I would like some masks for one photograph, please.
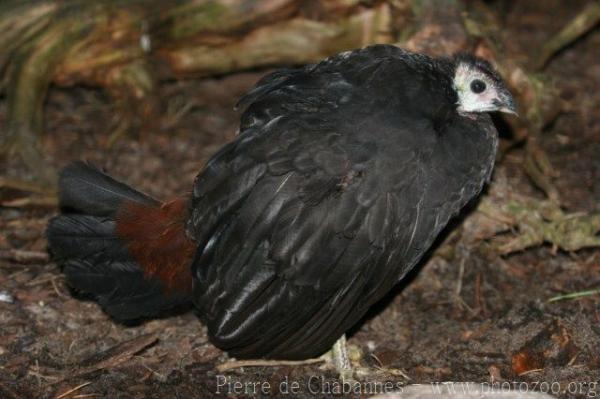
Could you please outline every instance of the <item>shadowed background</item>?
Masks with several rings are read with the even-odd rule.
[[[402,368],[407,376],[385,377],[408,383],[447,380],[596,382],[600,377],[599,364],[600,216],[600,64],[596,52],[600,45],[600,7],[597,1],[468,1],[381,1],[241,1],[3,1],[0,9],[0,397],[56,397],[78,388],[64,397],[89,394],[116,396],[208,395],[215,392],[217,368],[227,357],[208,343],[204,329],[192,313],[130,327],[112,323],[93,303],[73,299],[56,266],[47,259],[42,229],[55,210],[54,181],[58,169],[73,159],[89,159],[116,176],[161,199],[186,192],[207,158],[236,134],[239,115],[232,109],[238,98],[272,68],[313,62],[337,52],[374,43],[390,43],[436,56],[467,50],[492,60],[506,79],[519,104],[520,118],[497,119],[502,140],[494,180],[482,199],[464,214],[458,228],[442,239],[422,267],[357,326],[350,341],[372,366]],[[334,380],[335,374],[319,370],[318,366],[257,368],[227,371],[234,380],[279,382],[286,374],[304,384],[315,374]]]

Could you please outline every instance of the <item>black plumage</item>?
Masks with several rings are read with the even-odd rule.
[[[215,155],[196,178],[185,231],[198,248],[191,263],[193,283],[192,299],[215,345],[238,357],[302,359],[322,354],[417,263],[452,216],[479,192],[491,173],[497,144],[497,133],[487,113],[470,112],[481,97],[464,94],[459,64],[464,62],[496,88],[496,109],[514,111],[512,100],[491,66],[481,59],[464,57],[435,59],[387,45],[378,45],[340,54],[304,68],[278,71],[264,78],[238,104],[244,108],[239,136]]]
[[[193,263],[195,304],[215,343],[239,357],[306,358],[322,353],[414,266],[452,216],[480,191],[492,168],[498,138],[487,114],[463,117],[454,111],[457,98],[452,86],[453,60],[436,60],[384,45],[342,54],[302,69],[277,72],[266,77],[239,103],[248,108],[243,115],[240,138],[223,148],[208,164],[194,185],[192,213],[188,226],[189,233],[204,250],[198,252]]]

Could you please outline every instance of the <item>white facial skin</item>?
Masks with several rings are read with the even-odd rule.
[[[466,63],[460,63],[456,69],[453,85],[458,97],[457,110],[460,114],[465,114],[481,112],[490,112],[497,111],[516,114],[514,102],[511,95],[504,87],[482,71],[475,67]]]

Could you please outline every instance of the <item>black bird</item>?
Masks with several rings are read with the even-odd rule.
[[[192,195],[163,204],[115,180],[86,163],[76,162],[63,170],[59,185],[61,214],[51,221],[47,231],[50,248],[72,287],[94,297],[109,315],[122,320],[150,317],[177,305],[193,302],[215,345],[239,358],[306,359],[326,352],[376,302],[412,269],[453,215],[480,192],[492,171],[497,144],[497,133],[487,111],[516,112],[513,100],[503,81],[487,61],[466,54],[442,59],[412,53],[390,45],[377,45],[339,54],[303,68],[276,71],[262,79],[238,104],[244,108],[238,138],[223,147],[206,165],[194,182]]]

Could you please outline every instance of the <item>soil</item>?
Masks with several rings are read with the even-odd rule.
[[[484,242],[472,241],[469,232],[482,216],[468,209],[416,270],[368,314],[350,333],[349,343],[359,355],[362,366],[371,368],[371,375],[359,378],[361,395],[377,393],[390,386],[447,381],[471,381],[545,391],[561,397],[600,397],[600,296],[596,294],[572,300],[547,301],[556,295],[600,288],[600,251],[592,248],[568,254],[543,245],[505,257],[495,253]],[[109,397],[138,398],[238,396],[333,397],[339,388],[336,373],[317,364],[300,366],[246,367],[220,372],[215,368],[231,359],[210,344],[205,329],[192,311],[128,326],[114,322],[95,304],[72,295],[58,267],[45,256],[44,227],[56,208],[40,203],[0,209],[0,397]],[[88,159],[120,179],[162,200],[189,191],[194,177],[213,153],[235,136],[239,115],[232,106],[267,70],[210,79],[167,82],[160,87],[165,114],[138,134],[125,135],[109,146],[109,139],[120,119],[107,97],[99,90],[81,87],[51,90],[47,104],[43,146],[48,163],[58,168],[75,159]],[[600,56],[600,29],[596,29],[559,54],[546,69],[571,107],[545,130],[540,143],[560,175],[554,181],[569,212],[600,212]],[[544,2],[517,2],[508,13],[504,35],[513,35],[510,52],[524,55],[567,22],[584,3],[576,2],[568,9],[550,7]],[[522,171],[523,150],[517,148],[499,161],[492,184],[506,184],[512,190],[544,198]],[[28,180],[29,172],[15,159],[0,166],[10,176]],[[28,198],[28,191],[1,189],[1,200]],[[0,123],[5,117],[6,103],[0,98]],[[438,250],[443,246],[452,248],[451,254]],[[377,380],[381,385],[366,386]],[[378,368],[389,372],[373,373]]]

